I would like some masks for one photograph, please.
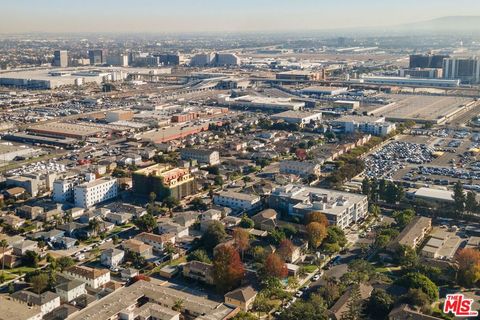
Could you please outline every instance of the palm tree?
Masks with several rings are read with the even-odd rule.
[[[89,229],[92,230],[93,233],[96,237],[100,229],[100,222],[95,218],[89,221]]]
[[[8,244],[7,240],[3,239],[1,240],[0,241],[0,246],[2,249],[2,277],[4,274],[5,259],[4,254],[5,256],[5,251],[8,246]]]

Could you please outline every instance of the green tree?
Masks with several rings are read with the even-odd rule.
[[[221,222],[217,221],[212,221],[202,236],[202,242],[204,246],[207,250],[213,250],[213,248],[226,239],[227,235],[225,231],[224,225]]]
[[[193,210],[200,211],[204,211],[208,209],[208,207],[201,198],[196,197],[196,198],[193,199],[190,204],[192,206]]]
[[[460,214],[464,213],[465,209],[466,196],[465,195],[462,183],[459,181],[457,181],[454,186],[453,191],[453,196],[455,212],[458,214]]]
[[[258,320],[258,317],[254,315],[254,314],[250,312],[241,311],[235,315],[232,319],[233,320]]]
[[[406,225],[412,221],[415,216],[415,212],[414,211],[410,209],[405,209],[407,210],[399,211],[395,211],[392,216],[394,218],[399,229],[403,229]]]
[[[94,236],[97,236],[100,229],[100,221],[97,219],[95,218],[89,221],[89,228],[92,232]]]
[[[465,208],[467,212],[472,213],[477,211],[478,207],[478,202],[477,202],[475,193],[472,191],[468,191],[470,192],[467,192],[465,203]]]
[[[158,224],[156,219],[152,214],[148,213],[138,218],[133,221],[136,227],[143,232],[151,232],[156,228]]]
[[[434,301],[438,300],[439,295],[439,291],[437,286],[426,276],[420,273],[416,272],[410,272],[405,275],[397,281],[397,284],[402,286],[406,288],[415,288],[419,289],[425,293],[428,297],[430,302],[434,302]]]
[[[223,178],[221,176],[217,175],[218,176],[215,176],[214,180],[214,184],[218,186],[223,186],[224,182]]]
[[[58,258],[56,261],[57,265],[61,272],[62,272],[67,268],[74,265],[75,263],[73,259],[71,257],[67,256],[65,256]]]
[[[305,320],[328,320],[327,309],[325,303],[321,297],[313,293],[307,301],[298,300],[289,308],[283,311],[277,319],[284,320],[300,319]]]
[[[366,312],[371,319],[376,319],[380,320],[387,319],[388,315],[391,310],[393,306],[394,300],[392,296],[382,289],[374,289],[366,305]]]
[[[174,208],[178,206],[180,203],[178,199],[174,197],[170,196],[169,196],[165,198],[164,198],[162,202],[164,206],[166,206],[169,210],[170,211]]]
[[[269,236],[270,240],[273,244],[277,245],[286,238],[285,233],[281,230],[277,229],[273,229],[275,230],[270,231]]]
[[[254,221],[246,215],[244,214],[241,219],[239,226],[243,228],[249,229],[254,227]]]
[[[153,206],[157,197],[156,193],[154,192],[150,192],[149,195],[149,201],[152,206]]]
[[[347,305],[347,310],[342,314],[341,319],[344,320],[358,320],[362,319],[363,309],[362,299],[361,297],[360,288],[358,284],[354,284],[350,290],[350,296]]]
[[[4,259],[6,249],[8,248],[8,243],[6,239],[1,239],[0,242],[0,247],[2,250],[2,275],[4,275],[5,263],[5,257]]]
[[[22,260],[25,265],[31,267],[36,268],[38,267],[38,263],[40,259],[39,254],[34,251],[29,250],[25,252],[26,253],[22,256]]]
[[[367,195],[369,198],[370,199],[371,192],[370,183],[370,179],[367,177],[365,177],[362,181],[362,193],[363,195]]]
[[[41,273],[39,274],[31,277],[30,282],[30,284],[34,292],[38,294],[42,293],[47,287],[49,282],[49,278],[47,274],[45,273]]]
[[[206,263],[211,263],[211,261],[206,251],[202,249],[196,249],[187,256],[187,261],[198,261]]]
[[[369,212],[375,217],[377,217],[381,214],[381,210],[379,206],[378,205],[372,204],[369,208]]]
[[[415,249],[408,246],[400,246],[397,250],[397,255],[400,265],[408,269],[412,269],[418,265],[418,257]]]

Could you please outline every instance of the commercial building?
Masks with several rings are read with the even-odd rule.
[[[400,77],[423,78],[428,79],[442,78],[443,74],[443,73],[442,69],[436,68],[417,68],[413,69],[402,69],[398,72]]]
[[[301,94],[314,95],[320,95],[318,96],[326,95],[333,96],[343,94],[347,92],[349,88],[345,87],[338,87],[318,86],[311,86],[300,90]]]
[[[265,97],[253,96],[247,95],[233,98],[228,96],[222,95],[224,96],[219,96],[218,100],[219,104],[227,106],[230,108],[233,108],[247,110],[258,110],[266,112],[270,111],[302,110],[305,106],[305,102],[295,101],[290,98],[281,98]]]
[[[424,187],[422,187],[418,189],[413,193],[415,199],[421,199],[428,202],[433,203],[441,204],[444,203],[450,203],[454,202],[453,197],[453,191],[447,190],[436,189]]]
[[[109,177],[105,177],[78,185],[74,187],[74,202],[76,207],[89,208],[97,204],[107,200],[115,198],[118,194],[118,190],[119,186],[116,178]]]
[[[296,216],[302,219],[311,212],[318,211],[325,214],[331,225],[336,225],[343,229],[365,218],[368,213],[368,204],[367,197],[363,195],[318,188],[292,185],[274,188],[268,200],[269,207],[289,215]]]
[[[446,59],[450,57],[447,55],[425,54],[413,54],[415,55],[410,55],[409,60],[409,67],[410,69],[419,68],[442,68],[444,59]]]
[[[201,53],[193,56],[190,61],[190,66],[195,67],[203,67],[211,65],[215,58],[215,54],[213,53]]]
[[[142,134],[142,139],[155,144],[159,144],[174,140],[186,138],[186,137],[206,131],[209,129],[209,123],[205,123],[197,125],[176,125],[169,127],[165,127],[157,130],[146,132]]]
[[[185,148],[180,151],[180,155],[182,160],[196,160],[198,163],[203,164],[212,165],[216,165],[220,163],[220,156],[218,151],[205,149],[199,149]]]
[[[241,60],[236,54],[230,53],[216,53],[215,56],[214,62],[215,66],[237,66],[241,64]]]
[[[276,120],[282,120],[289,123],[293,123],[302,126],[309,123],[319,121],[322,119],[322,113],[320,112],[295,111],[286,111],[284,112],[278,113],[271,116],[271,119]]]
[[[378,136],[385,136],[393,132],[396,128],[395,124],[390,122],[386,122],[384,117],[359,116],[355,115],[347,115],[333,121],[332,120],[332,124],[340,126],[343,132],[349,134],[357,132],[360,132]]]
[[[64,50],[57,50],[55,51],[54,52],[54,58],[52,64],[53,66],[60,67],[65,68],[63,67],[68,67],[68,51]]]
[[[432,227],[431,222],[431,218],[424,217],[420,216],[416,216],[388,246],[387,250],[394,252],[401,246],[406,246],[413,249],[417,247],[421,243],[425,237],[430,231]]]
[[[176,53],[176,54],[167,53],[164,53],[160,54],[153,54],[153,56],[155,56],[159,58],[159,62],[163,65],[180,65],[181,61],[181,57],[180,54]]]
[[[30,143],[34,144],[37,143],[41,144],[57,146],[62,147],[67,149],[71,149],[75,147],[78,142],[76,139],[68,138],[55,138],[40,136],[24,133],[15,133],[9,134],[1,138],[4,140],[25,143]]]
[[[106,114],[106,121],[109,123],[120,121],[129,121],[133,120],[134,113],[130,110],[117,110],[113,111],[108,111]]]
[[[325,70],[323,69],[322,69],[318,71],[298,70],[294,70],[283,72],[277,73],[275,76],[277,80],[296,81],[314,81],[325,80],[326,78]]]
[[[146,168],[135,171],[132,175],[133,189],[134,193],[138,196],[148,197],[153,191],[157,196],[156,200],[159,201],[169,196],[180,199],[197,193],[196,181],[187,169],[181,168],[173,168],[167,165],[161,164],[157,164]]]
[[[407,86],[430,87],[437,87],[446,88],[457,87],[461,84],[459,79],[454,77],[450,78],[445,77],[445,72],[444,75],[444,79],[428,79],[416,78],[398,77],[376,76],[365,76],[358,80],[358,82],[368,84],[382,85],[393,86]],[[352,80],[353,82],[357,80]]]
[[[50,123],[31,126],[27,129],[29,132],[49,137],[60,138],[71,138],[83,140],[89,137],[96,137],[107,131],[99,127],[94,127],[71,123],[52,122]]]
[[[9,142],[2,142],[0,145],[0,162],[7,162],[15,160],[17,158],[30,158],[39,153],[39,150],[34,149],[30,147],[23,145],[13,144]]]
[[[460,79],[464,83],[468,83],[473,84],[480,83],[480,58],[448,58],[443,61],[443,75],[445,79]]]
[[[360,107],[360,103],[361,102],[357,101],[338,100],[332,103],[333,107],[346,110],[354,110],[359,108]]]
[[[129,64],[128,55],[124,54],[119,54],[115,55],[109,55],[107,58],[106,63],[109,65],[116,66],[127,67]]]
[[[166,286],[161,285],[154,282],[148,282],[140,280],[129,286],[121,288],[93,303],[69,317],[70,320],[77,320],[94,319],[99,320],[122,319],[155,319],[178,320],[181,314],[185,319],[212,320],[224,320],[232,318],[238,311],[237,309],[215,301]],[[177,309],[178,301],[182,301],[181,307]]]
[[[214,204],[221,206],[248,211],[258,208],[262,205],[261,198],[257,195],[248,194],[230,191],[222,191],[215,194],[213,198]]]
[[[88,53],[91,66],[92,65],[102,65],[107,63],[107,51],[104,49],[96,49],[94,50],[89,50]]]
[[[321,165],[312,161],[302,161],[288,160],[284,160],[280,162],[280,173],[285,174],[292,174],[300,176],[306,178],[310,176],[319,176],[320,174]]]

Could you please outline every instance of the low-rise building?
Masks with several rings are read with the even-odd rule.
[[[390,122],[386,122],[384,117],[358,116],[360,115],[347,115],[333,121],[332,122],[333,125],[338,125],[342,129],[344,133],[350,134],[351,133],[360,132],[377,136],[386,136],[395,130],[396,128],[395,124]]]
[[[236,192],[230,191],[222,191],[215,194],[213,198],[214,204],[227,207],[234,209],[239,209],[243,210],[248,211],[255,209],[261,206],[261,198],[257,195]]]
[[[424,217],[420,216],[416,216],[388,246],[388,249],[394,253],[399,247],[404,246],[414,249],[422,242],[426,235],[430,232],[432,227],[431,222],[431,218]]]
[[[271,117],[272,120],[282,120],[288,123],[297,124],[302,127],[313,122],[321,121],[322,117],[322,112],[296,111],[289,111],[281,112],[282,113],[273,114]]]
[[[60,297],[62,302],[69,302],[85,294],[86,294],[85,282],[78,280],[69,280],[60,284],[55,287],[56,292]]]
[[[220,156],[218,151],[206,149],[201,149],[185,148],[180,151],[180,155],[182,160],[196,160],[198,163],[213,166],[211,165],[216,165],[220,163]]]
[[[280,173],[285,174],[292,174],[300,176],[300,177],[319,176],[320,174],[321,165],[312,161],[304,161],[288,160],[284,160],[280,162]]]
[[[239,288],[235,290],[229,292],[224,295],[225,300],[225,304],[230,305],[234,307],[239,307],[241,310],[246,311],[250,310],[257,295],[257,291],[250,286],[246,286],[248,287]]]
[[[152,246],[146,244],[141,241],[134,239],[130,239],[125,241],[122,243],[122,248],[131,252],[137,253],[144,257],[147,257],[152,255],[152,250],[153,250]]]
[[[288,186],[278,187],[273,190],[268,200],[269,207],[281,212],[304,219],[303,218],[312,212],[318,211],[325,214],[330,224],[338,226],[343,229],[365,218],[368,213],[368,202],[367,197],[363,195],[327,189],[292,185],[286,185]]]
[[[123,250],[113,248],[105,250],[104,250],[101,255],[101,264],[108,267],[113,268],[111,267],[115,268],[119,266],[122,262],[125,254]]]
[[[20,301],[7,296],[1,295],[0,298],[0,318],[7,320],[41,320],[43,316],[42,312],[40,307],[36,306],[32,306]]]
[[[152,233],[142,232],[135,237],[135,239],[152,246],[153,249],[159,251],[163,251],[167,243],[175,244],[175,235],[169,233],[158,235]]]
[[[51,312],[56,308],[60,306],[60,296],[50,291],[47,291],[41,294],[37,294],[26,290],[22,290],[14,293],[11,296],[12,299],[28,304],[30,306],[36,306],[40,308],[42,316],[43,316]],[[2,315],[0,315],[0,318],[2,318]]]
[[[430,237],[424,247],[421,249],[420,254],[425,257],[436,259],[447,260],[451,260],[454,256],[460,246],[462,242],[462,238],[456,235],[455,232],[450,232],[446,230],[442,229],[438,229],[430,234]]]
[[[212,285],[214,284],[213,270],[213,266],[210,264],[198,261],[191,261],[186,263],[183,267],[183,275],[188,278],[200,281],[207,284]]]
[[[104,285],[110,281],[110,274],[109,270],[105,269],[100,269],[83,266],[73,266],[68,268],[63,272],[68,278],[75,279],[85,282],[87,286],[92,287],[90,288],[96,289]]]

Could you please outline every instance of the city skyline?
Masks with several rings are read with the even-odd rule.
[[[259,1],[247,0],[234,4],[215,0],[197,1],[187,0],[180,3],[161,1],[142,0],[134,2],[109,0],[96,2],[90,0],[74,3],[56,0],[50,1],[40,1],[25,0],[1,4],[4,9],[0,14],[0,33],[7,34],[37,32],[71,33],[78,32],[146,32],[150,33],[191,32],[215,32],[290,31],[326,30],[356,28],[384,28],[425,21],[446,16],[469,16],[480,15],[480,3],[472,0],[458,0],[454,5],[448,0],[435,1],[429,0],[420,2],[408,0],[402,2],[369,0],[365,1],[342,0],[334,3],[326,3],[322,1],[303,0],[294,2],[283,0],[278,1],[268,0]]]

